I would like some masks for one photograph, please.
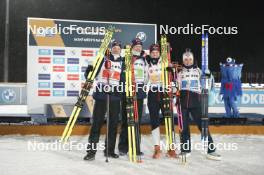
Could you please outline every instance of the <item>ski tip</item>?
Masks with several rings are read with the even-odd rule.
[[[111,25],[109,25],[107,29],[108,31],[113,32],[115,31],[115,26]]]

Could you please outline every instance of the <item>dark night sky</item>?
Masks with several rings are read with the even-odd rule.
[[[158,29],[160,24],[167,24],[171,26],[184,26],[187,24],[192,24],[196,25],[209,24],[212,26],[237,26],[239,35],[216,35],[210,36],[209,43],[209,54],[211,71],[219,71],[219,62],[224,61],[227,56],[231,56],[236,58],[237,62],[243,62],[245,65],[244,70],[250,72],[263,72],[262,65],[264,57],[263,31],[264,25],[263,18],[264,16],[261,4],[257,1],[246,1],[249,3],[241,2],[237,3],[229,1],[213,1],[217,3],[209,4],[200,1],[195,3],[189,1],[147,0],[10,0],[10,51],[9,82],[26,82],[26,17],[36,17],[66,19],[91,20],[105,21],[155,23],[158,24]],[[169,40],[173,48],[173,58],[179,59],[185,48],[191,48],[196,56],[199,64],[200,60],[200,47],[201,37],[198,35],[169,35]],[[5,0],[0,0],[0,68],[3,69],[3,57]],[[0,81],[3,80],[3,76],[0,72]]]

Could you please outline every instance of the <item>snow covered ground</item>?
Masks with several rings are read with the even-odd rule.
[[[70,151],[68,150],[28,151],[28,142],[45,143],[52,143],[58,139],[58,137],[28,136],[23,136],[15,135],[13,136],[0,136],[0,167],[1,175],[12,175],[16,174],[31,175],[53,174],[74,175],[101,175],[105,174],[122,175],[137,175],[142,174],[146,175],[161,174],[179,174],[192,174],[213,175],[222,174],[264,174],[264,164],[263,160],[264,154],[263,150],[264,142],[264,136],[259,136],[253,135],[249,136],[243,135],[214,135],[214,141],[217,143],[236,143],[238,149],[235,151],[217,151],[223,156],[222,161],[214,161],[206,159],[199,151],[193,151],[191,157],[188,158],[188,163],[184,166],[175,159],[170,159],[164,156],[159,160],[154,160],[151,158],[152,152],[152,142],[150,136],[143,136],[142,141],[142,149],[145,154],[143,158],[144,163],[130,163],[127,157],[123,157],[118,159],[110,159],[109,163],[105,163],[102,151],[99,151],[96,156],[96,160],[92,162],[83,161],[82,157],[86,154],[84,150],[73,149]],[[87,137],[72,137],[71,140],[80,143],[87,143]],[[200,135],[193,135],[194,142],[199,142]],[[103,135],[100,142],[103,142]]]

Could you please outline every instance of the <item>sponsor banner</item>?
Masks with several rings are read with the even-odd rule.
[[[237,103],[239,107],[264,107],[264,90],[262,89],[243,89],[243,93],[241,97],[238,98],[238,102]],[[223,102],[222,97],[219,93],[219,89],[218,87],[214,93],[210,93],[210,100],[211,106],[216,107],[220,107],[224,106],[224,100]]]
[[[38,79],[41,80],[50,80],[50,74],[38,74]]]
[[[28,41],[27,50],[28,52],[27,57],[28,67],[27,71],[28,113],[31,114],[45,114],[45,104],[53,104],[68,103],[72,104],[76,103],[76,96],[78,96],[82,85],[86,79],[83,75],[88,65],[93,63],[105,34],[105,29],[111,25],[115,27],[115,33],[112,40],[116,40],[121,41],[122,45],[130,44],[132,40],[137,37],[142,39],[144,49],[148,49],[151,44],[156,42],[156,24],[141,24],[127,23],[105,22],[82,21],[72,20],[49,19],[39,18],[28,18],[28,33],[27,37]],[[86,30],[88,33],[84,34],[73,30],[67,34],[63,32],[71,25],[74,29]]]
[[[115,33],[113,37],[113,40],[121,41],[122,45],[130,44],[132,39],[136,38],[136,37],[141,39],[143,43],[143,49],[148,49],[151,44],[155,43],[156,39],[156,24],[125,23],[113,22],[98,22],[90,21],[68,20],[53,19],[35,18],[28,18],[28,34],[29,46],[47,46],[68,47],[72,47],[83,48],[81,52],[81,56],[87,57],[96,55],[97,53],[88,48],[99,48],[102,40],[103,39],[107,29],[110,25],[115,27]],[[53,50],[53,55],[63,55],[68,52],[63,49],[59,49]]]
[[[53,66],[53,72],[65,72],[65,67],[63,66]]]
[[[82,56],[86,57],[90,57],[94,56],[94,50],[82,50]]]
[[[79,64],[79,58],[68,58],[67,60],[67,64]]]
[[[39,57],[38,60],[39,63],[51,63],[51,58],[49,57]]]
[[[68,74],[67,76],[67,80],[79,80],[79,74]]]
[[[67,91],[67,96],[79,96],[79,91]]]
[[[65,64],[65,58],[61,57],[54,57],[53,60],[53,64]]]
[[[65,55],[65,50],[54,49],[53,51],[53,55]]]
[[[38,90],[38,96],[50,96],[50,90]]]
[[[43,87],[45,89],[50,88],[50,82],[39,82],[38,84],[38,88],[42,89]]]
[[[79,66],[68,66],[67,68],[67,72],[79,72]]]
[[[38,49],[38,55],[51,55],[51,50],[49,49]]]
[[[65,88],[65,83],[63,82],[54,82],[53,84],[53,88]]]
[[[53,96],[60,97],[66,96],[65,95],[65,91],[63,90],[53,90]]]

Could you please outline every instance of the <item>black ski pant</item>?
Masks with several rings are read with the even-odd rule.
[[[201,107],[195,107],[193,108],[182,108],[183,124],[183,129],[181,135],[181,143],[182,143],[181,147],[181,151],[184,152],[191,152],[191,141],[189,123],[190,125],[190,117],[189,115],[190,113],[194,121],[198,127],[201,132],[202,128],[201,129],[202,121],[201,119],[202,115]],[[213,144],[213,140],[211,136],[209,130],[208,132],[208,145]],[[212,145],[208,147],[208,153],[214,152],[215,150],[214,146]]]
[[[101,127],[102,127],[104,122],[106,111],[107,113],[107,101],[105,100],[95,100],[95,103],[93,113],[93,122],[90,131],[90,135],[88,141],[88,147],[87,152],[90,148],[96,152],[96,145],[99,141]],[[119,116],[120,110],[120,100],[111,100],[109,104],[109,126],[108,130],[109,132],[108,137],[109,135],[109,139],[108,146],[109,144],[108,150],[109,154],[114,153],[116,142],[117,129]],[[106,137],[105,142],[106,143],[107,142],[107,138]],[[106,150],[107,148],[107,144],[105,144]]]
[[[121,127],[121,131],[119,141],[118,148],[120,152],[127,153],[128,151],[128,130],[127,117],[126,104],[126,100],[127,99],[123,98],[121,107],[122,109],[122,116]],[[139,138],[141,141],[140,126],[140,122],[142,117],[143,103],[144,99],[137,99],[138,113],[139,134]],[[140,148],[137,148],[137,154],[141,153],[140,152]]]
[[[160,126],[160,116],[159,118],[160,111],[160,109],[164,117],[164,110],[163,97],[163,93],[158,92],[154,92],[150,91],[148,93],[148,101],[147,103],[149,111],[151,127],[152,129],[153,130]]]

